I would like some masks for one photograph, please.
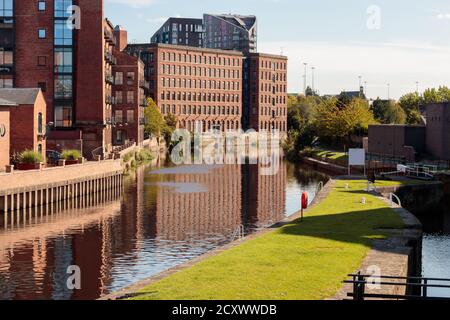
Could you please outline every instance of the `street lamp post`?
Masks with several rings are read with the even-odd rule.
[[[308,63],[304,63],[304,69],[305,67],[304,74],[304,93],[306,96],[307,84],[307,69]]]

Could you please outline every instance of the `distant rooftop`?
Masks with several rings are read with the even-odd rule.
[[[230,14],[207,14],[207,15],[222,19],[223,20],[236,26],[242,28],[246,30],[251,30],[255,25],[257,21],[257,17],[252,15],[244,16],[246,15]]]
[[[30,105],[35,103],[40,90],[39,88],[0,88],[0,105]]]

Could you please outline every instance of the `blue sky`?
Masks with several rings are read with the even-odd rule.
[[[106,14],[114,24],[122,24],[129,32],[129,41],[146,42],[168,16],[201,17],[203,13],[230,13],[253,14],[258,17],[259,51],[279,54],[282,50],[289,58],[289,92],[299,92],[303,87],[303,62],[308,63],[316,68],[315,86],[323,94],[337,93],[343,90],[357,90],[359,83],[358,76],[362,76],[367,83],[367,92],[370,97],[388,97],[388,83],[390,83],[390,97],[397,98],[404,93],[415,90],[417,80],[421,90],[428,87],[443,85],[450,85],[450,2],[442,0],[419,1],[393,0],[317,0],[313,1],[293,0],[110,0],[106,0]],[[308,83],[312,84],[311,71],[308,67]]]

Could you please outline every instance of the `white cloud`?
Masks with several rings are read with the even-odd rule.
[[[140,8],[149,6],[155,3],[157,1],[155,0],[107,0],[112,3],[117,3],[122,4],[135,8]]]
[[[316,86],[322,94],[331,93],[338,93],[342,90],[357,90],[359,82],[358,78],[360,74],[368,84],[368,93],[370,97],[387,97],[387,83],[391,83],[391,97],[397,98],[403,94],[415,90],[415,84],[418,80],[421,88],[443,85],[450,85],[448,75],[450,71],[450,47],[439,47],[429,44],[398,41],[388,43],[352,43],[298,42],[260,42],[259,51],[263,52],[280,53],[280,48],[283,48],[284,54],[289,57],[289,92],[298,92],[303,86],[302,77],[304,73],[303,62],[307,62],[312,66],[316,66]],[[311,83],[310,76],[307,82]],[[311,70],[308,71],[311,76]]]
[[[439,20],[450,20],[450,13],[441,13],[437,14],[436,18]]]

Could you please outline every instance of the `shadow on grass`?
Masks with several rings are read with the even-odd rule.
[[[367,247],[372,247],[376,241],[378,249],[391,252],[398,252],[398,248],[390,246],[387,241],[390,232],[394,229],[403,229],[403,224],[400,218],[389,208],[380,208],[382,209],[365,210],[324,215],[310,216],[312,217],[305,216],[303,222],[299,219],[291,223],[284,226],[278,230],[279,234],[309,237],[331,240],[343,243],[354,243],[363,245]]]

